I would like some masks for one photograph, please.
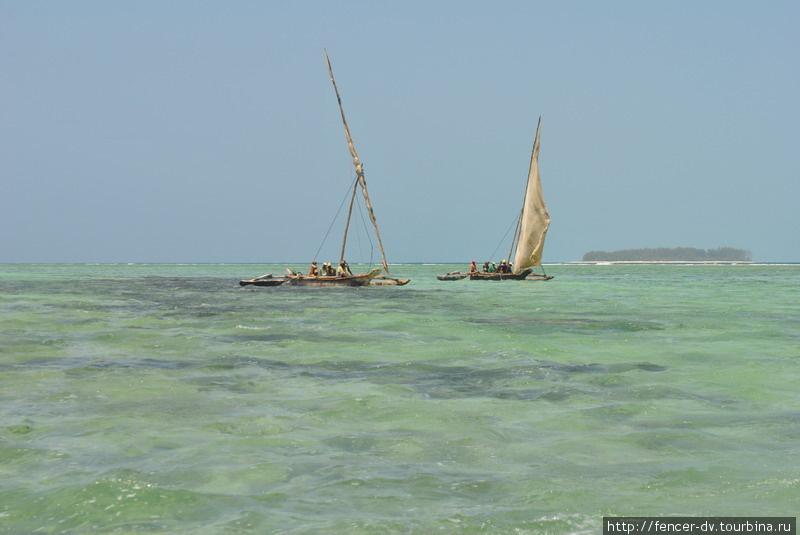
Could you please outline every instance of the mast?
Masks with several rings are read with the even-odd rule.
[[[362,192],[365,202],[366,209],[373,224],[376,234],[382,257],[382,264],[384,269],[389,273],[389,269],[374,213],[368,193],[362,165],[357,155],[343,109],[341,98],[332,71],[331,62],[325,49],[326,62],[333,86],[334,87],[342,119],[349,148],[357,176],[357,183],[361,185]],[[354,195],[351,199],[350,210],[348,214],[347,224],[344,235],[342,249],[342,259],[343,259],[350,217],[352,211]]]
[[[351,197],[345,228],[340,258],[340,263],[344,260],[346,244],[348,231],[352,213],[354,202],[356,196],[358,185],[357,180],[353,185],[353,191]]]
[[[520,230],[522,222],[522,218],[524,213],[524,205],[518,217],[511,243],[508,258],[507,256],[509,262],[513,262],[515,248],[517,244]]]

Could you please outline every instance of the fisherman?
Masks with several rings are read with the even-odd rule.
[[[337,276],[343,277],[348,276],[352,276],[352,273],[347,262],[345,260],[341,260],[339,265],[336,271]]]
[[[476,260],[473,259],[470,266],[469,271],[472,275],[472,273],[477,273],[478,271],[476,263]]]
[[[484,273],[488,273],[489,271],[489,261],[486,261],[483,266],[483,271]]]
[[[336,274],[335,270],[332,268],[332,264],[330,262],[327,262],[323,263],[323,274],[326,276],[335,276]]]
[[[492,261],[488,271],[489,273],[493,273],[497,271],[497,268],[495,262]]]
[[[319,275],[319,271],[317,267],[317,262],[316,260],[312,261],[312,262],[308,272],[308,276],[311,277],[318,277]]]
[[[500,263],[499,267],[497,271],[500,273],[507,273],[507,266],[506,259],[503,259]]]

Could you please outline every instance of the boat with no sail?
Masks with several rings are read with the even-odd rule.
[[[377,286],[401,286],[407,284],[411,279],[402,279],[386,276],[379,276],[381,269],[377,268],[372,269],[366,273],[352,274],[347,264],[344,260],[348,234],[356,196],[360,187],[368,216],[372,223],[380,250],[383,268],[388,274],[389,270],[379,230],[368,192],[362,163],[357,155],[348,124],[346,120],[340,95],[332,70],[330,59],[325,51],[326,64],[335,92],[344,128],[349,150],[355,169],[356,177],[353,184],[346,223],[343,235],[339,265],[344,268],[338,275],[305,275],[288,270],[285,276],[275,277],[271,275],[242,280],[238,283],[243,286],[251,285],[258,286],[278,286],[282,285],[295,286],[328,287],[359,287],[372,285]]]

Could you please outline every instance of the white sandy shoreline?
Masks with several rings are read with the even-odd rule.
[[[568,262],[568,264],[599,265],[628,264],[721,264],[725,265],[738,264],[754,264],[754,261],[720,261],[710,260],[700,261],[678,260],[664,260],[642,261],[637,261],[615,260],[617,261],[599,261],[576,261]]]

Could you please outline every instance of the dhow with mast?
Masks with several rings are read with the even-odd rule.
[[[538,161],[540,145],[541,117],[538,122],[531,158],[523,205],[516,223],[508,258],[513,258],[511,270],[477,271],[473,260],[473,270],[467,273],[455,272],[436,277],[440,280],[459,280],[469,277],[470,280],[487,280],[492,281],[515,280],[549,280],[554,277],[546,275],[541,262],[546,235],[550,224],[550,217],[543,196]],[[534,273],[532,267],[541,266],[542,274]],[[503,267],[508,264],[500,263]]]
[[[385,276],[380,276],[381,268],[373,268],[367,273],[353,274],[349,272],[349,268],[344,259],[351,218],[357,193],[360,187],[368,216],[372,223],[380,250],[383,269],[388,273],[389,269],[379,230],[368,192],[363,166],[356,152],[348,124],[346,120],[340,95],[332,70],[331,63],[326,50],[325,52],[326,64],[335,92],[344,128],[350,154],[354,165],[356,176],[353,186],[343,237],[339,265],[345,268],[344,272],[329,275],[323,274],[306,276],[287,269],[287,275],[277,276],[269,274],[254,278],[240,281],[240,285],[271,286],[285,285],[298,286],[348,286],[353,287],[373,285],[377,286],[394,285],[406,285],[410,279],[401,279]]]

